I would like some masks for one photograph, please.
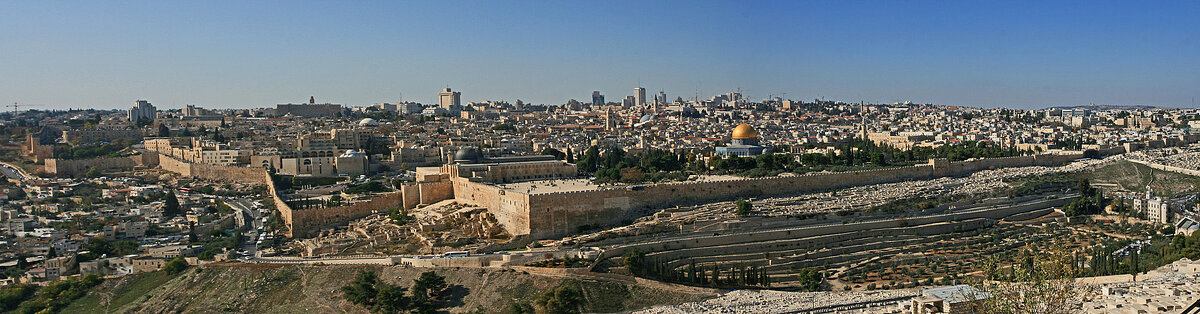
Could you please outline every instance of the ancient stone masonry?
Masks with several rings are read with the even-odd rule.
[[[189,163],[164,155],[159,155],[159,164],[162,169],[187,176],[210,180],[237,183],[262,185],[269,181],[264,175],[267,171],[263,168],[238,167],[234,166],[223,166]]]
[[[809,174],[794,176],[654,184],[636,188],[598,189],[564,192],[530,193],[506,189],[494,184],[472,181],[467,178],[453,178],[444,174],[431,174],[420,176],[417,182],[403,186],[398,190],[368,201],[340,207],[298,210],[290,208],[278,194],[270,175],[262,168],[233,167],[191,164],[165,156],[157,157],[161,168],[184,175],[213,180],[266,185],[285,224],[285,235],[292,237],[314,236],[323,227],[340,224],[395,207],[410,208],[449,199],[464,204],[486,207],[510,235],[535,239],[544,239],[573,233],[582,226],[597,226],[617,224],[638,212],[673,206],[734,199],[742,197],[759,197],[795,194],[864,185],[928,179],[946,176],[960,176],[983,170],[1010,167],[1059,165],[1083,157],[1079,155],[1038,155],[951,162],[944,160],[932,160],[929,164],[873,170]]]
[[[326,226],[345,223],[351,220],[364,217],[375,212],[383,211],[389,208],[401,206],[402,191],[395,192],[367,201],[345,206],[327,208],[295,210],[289,207],[285,201],[279,194],[270,174],[263,168],[240,167],[194,164],[185,162],[166,156],[160,156],[159,166],[163,169],[183,175],[210,180],[250,184],[265,184],[282,219],[285,227],[284,234],[289,237],[306,236],[311,236]]]
[[[434,202],[444,197],[452,198],[459,202],[488,208],[509,233],[515,235],[529,235],[534,239],[552,238],[572,233],[582,226],[613,225],[630,218],[638,212],[674,206],[735,199],[745,197],[768,197],[820,191],[855,186],[968,175],[976,171],[1008,167],[1059,165],[1082,157],[1082,154],[1066,155],[1048,155],[1043,155],[967,160],[959,162],[950,162],[944,159],[931,160],[930,164],[872,170],[814,173],[804,175],[710,181],[696,181],[645,185],[634,188],[606,189],[593,189],[561,192],[531,193],[504,189],[496,185],[468,180],[464,178],[444,178],[442,182],[453,183],[453,194],[430,197],[421,189],[420,201],[404,200],[405,207]],[[415,184],[424,187],[434,182]]]
[[[946,176],[960,176],[983,170],[1005,167],[1038,166],[1058,165],[1082,157],[1066,155],[1042,155],[987,159],[958,162],[935,160],[928,165],[845,172],[809,174],[791,177],[774,177],[702,182],[686,182],[650,185],[640,189],[614,189],[535,194],[528,195],[527,208],[528,225],[509,229],[528,230],[534,238],[547,238],[573,233],[577,227],[587,225],[611,225],[628,218],[625,213],[634,209],[650,209],[748,197],[776,196],[810,192],[864,185],[897,182],[911,180],[923,180]],[[500,219],[501,222],[518,223],[522,221]],[[493,213],[498,217],[505,217],[504,213]]]
[[[397,191],[377,197],[365,202],[356,203],[346,206],[312,209],[303,209],[297,210],[288,208],[289,213],[284,220],[289,230],[287,236],[292,237],[308,237],[316,235],[322,227],[341,224],[392,208],[399,207],[401,203],[402,192]]]
[[[53,175],[63,177],[70,177],[85,173],[95,166],[98,171],[125,171],[132,170],[137,167],[153,167],[159,164],[158,154],[154,153],[145,153],[136,155],[123,157],[112,157],[69,160],[50,158],[44,160],[46,172]]]
[[[367,201],[346,206],[312,209],[292,209],[279,194],[270,174],[263,170],[260,176],[265,181],[270,195],[284,224],[284,235],[288,237],[309,237],[317,234],[322,227],[344,223],[395,207],[400,207],[403,199],[404,191],[396,191]]]

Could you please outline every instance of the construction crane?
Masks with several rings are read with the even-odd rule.
[[[35,107],[40,106],[42,105],[32,104],[19,104],[15,102],[11,105],[7,105],[7,107],[12,107],[13,109],[14,114],[18,112],[20,107]]]

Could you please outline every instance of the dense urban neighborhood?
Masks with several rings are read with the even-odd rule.
[[[920,312],[985,303],[1005,296],[979,280],[1081,279],[1073,300],[1092,311],[1183,310],[1200,298],[1196,277],[1200,247],[1197,201],[1200,184],[1200,112],[1192,109],[1092,106],[1032,110],[976,108],[915,103],[867,104],[823,100],[747,99],[737,92],[688,101],[638,87],[620,102],[607,102],[598,90],[590,100],[548,105],[501,101],[461,102],[460,90],[443,89],[436,105],[405,102],[352,106],[308,101],[253,109],[160,108],[140,99],[128,110],[22,110],[0,114],[4,161],[2,268],[6,311],[64,310],[94,286],[185,273],[194,267],[378,265],[422,269],[513,269],[574,280],[610,281],[629,286],[632,278],[651,279],[662,289],[701,299],[724,289],[743,289],[712,299],[645,309],[651,313],[710,311],[737,306],[738,312],[825,311]],[[395,289],[371,271],[360,271],[354,303],[369,309],[466,311],[489,301],[469,295],[451,303],[425,286],[446,280],[435,272],[420,276],[422,295],[398,293],[412,308],[391,308],[360,289]],[[578,287],[564,283],[547,294],[505,301],[513,309],[548,311],[560,300],[569,309],[605,310],[580,303]],[[1066,253],[1069,273],[1045,273],[1025,261],[1052,259],[1055,249]],[[38,301],[50,287],[63,290],[68,296]],[[1125,275],[1129,281],[1098,279]],[[124,310],[142,311],[135,302]]]

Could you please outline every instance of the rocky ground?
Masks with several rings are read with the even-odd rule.
[[[1083,279],[1079,282],[1089,284],[1095,292],[1084,305],[1084,311],[1088,313],[1176,313],[1200,299],[1200,261],[1192,261],[1184,259],[1137,276],[1137,282],[1129,275],[1109,276]]]
[[[833,309],[828,312],[847,313],[900,313],[903,307],[893,300],[904,302],[920,294],[919,290],[905,289],[868,292],[798,292],[735,290],[707,300],[673,305],[658,306],[634,312],[641,314],[708,313],[783,313]],[[1084,299],[1082,313],[1178,313],[1188,306],[1200,300],[1200,261],[1192,261],[1184,259],[1138,276],[1137,282],[1129,275],[1110,276],[1078,279],[1080,283],[1090,291]]]
[[[710,313],[781,313],[810,311],[820,309],[832,309],[839,313],[856,312],[883,313],[898,310],[895,302],[887,300],[907,299],[917,295],[917,291],[907,290],[893,290],[869,292],[791,292],[765,290],[761,291],[745,290],[736,290],[724,294],[719,297],[698,302],[685,303],[677,305],[660,306],[633,312],[640,314]],[[852,305],[863,305],[862,309]]]
[[[1003,180],[1016,178],[1080,172],[1121,159],[1120,155],[1100,160],[1090,160],[1074,162],[1058,167],[1044,167],[1040,166],[1004,168],[980,171],[966,177],[945,177],[936,179],[861,186],[823,193],[808,194],[790,197],[768,198],[756,201],[755,205],[764,204],[760,208],[770,215],[788,215],[827,212],[837,210],[866,208],[896,200],[917,197],[965,196],[986,194],[1009,187]]]
[[[1131,159],[1153,162],[1164,165],[1178,167],[1186,169],[1200,170],[1200,151],[1195,150],[1200,148],[1200,146],[1194,146],[1187,148],[1170,148],[1140,151],[1125,154]]]
[[[696,301],[713,296],[707,293],[689,293],[618,281],[582,280],[544,276],[508,269],[411,268],[402,267],[327,265],[323,266],[243,264],[217,264],[212,266],[194,267],[176,276],[155,272],[107,280],[87,295],[73,302],[63,313],[115,312],[120,313],[181,313],[204,312],[269,313],[368,313],[366,309],[345,300],[340,289],[352,281],[359,270],[374,270],[382,280],[404,287],[410,287],[413,280],[425,271],[434,271],[445,277],[450,289],[450,295],[440,309],[449,312],[501,313],[512,302],[527,302],[560,285],[577,286],[586,299],[579,308],[585,312],[620,312],[662,304],[674,304]]]
[[[326,230],[316,237],[294,241],[288,245],[292,250],[307,256],[376,254],[389,255],[434,254],[449,251],[477,249],[491,244],[507,241],[510,237],[485,208],[458,204],[451,201],[445,201],[412,210],[407,213],[410,218],[405,224],[399,225],[386,213],[375,214],[352,221],[346,227]]]
[[[1001,191],[1010,186],[1003,180],[1019,178],[1084,172],[1125,159],[1121,154],[1100,160],[1087,160],[1074,162],[1058,167],[1017,167],[980,171],[965,177],[945,177],[935,179],[860,186],[826,192],[802,194],[794,196],[760,198],[751,201],[756,215],[764,216],[821,215],[847,210],[862,210],[898,200],[918,197],[983,196],[996,191]],[[593,240],[632,234],[646,234],[667,230],[678,229],[678,225],[685,225],[703,221],[725,221],[738,219],[732,210],[736,206],[731,202],[718,202],[707,204],[668,209],[669,214],[640,218],[635,224],[587,234],[573,236],[563,239],[560,243],[586,243]]]

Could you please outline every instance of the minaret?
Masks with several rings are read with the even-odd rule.
[[[605,116],[605,128],[606,130],[611,131],[615,128],[615,122],[613,119],[613,112],[611,107],[607,109]]]
[[[861,136],[862,140],[866,141],[869,137],[867,125],[867,121],[865,109],[865,101],[860,101],[859,111],[860,119],[860,128]]]

